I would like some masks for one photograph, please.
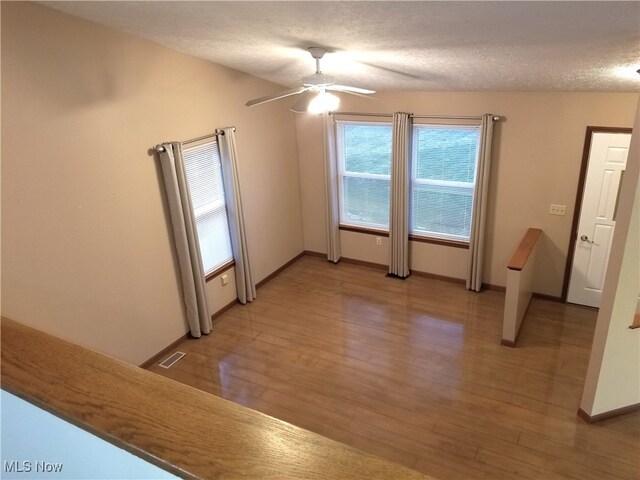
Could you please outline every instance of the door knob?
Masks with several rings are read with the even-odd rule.
[[[583,241],[589,242],[590,243],[594,243],[591,240],[590,241],[587,235],[583,235],[579,238]]]

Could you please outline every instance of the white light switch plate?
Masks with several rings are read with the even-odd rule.
[[[566,207],[565,205],[551,204],[550,206],[549,213],[552,215],[564,216],[566,213]]]

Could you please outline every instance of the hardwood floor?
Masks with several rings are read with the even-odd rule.
[[[525,478],[530,479],[638,479],[640,470],[640,412],[589,425],[576,418],[595,324],[595,310],[534,299],[516,349],[500,346],[504,293],[489,290],[479,294],[466,291],[462,285],[415,276],[403,281],[384,277],[384,271],[351,264],[332,265],[321,258],[305,256],[259,290],[256,302],[235,306],[216,320],[211,336],[187,341],[177,348],[189,354],[169,370],[153,365],[150,370],[441,479]]]

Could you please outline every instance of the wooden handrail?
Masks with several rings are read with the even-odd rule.
[[[1,330],[2,388],[182,478],[219,478],[242,479],[273,478],[303,479],[426,479],[421,474],[220,398],[60,339],[2,317]]]
[[[537,228],[529,228],[512,257],[507,266],[508,270],[515,270],[520,271],[524,268],[533,249],[538,239],[542,232],[542,230]]]

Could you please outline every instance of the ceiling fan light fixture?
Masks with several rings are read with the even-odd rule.
[[[333,94],[327,92],[323,89],[310,101],[307,110],[309,113],[318,114],[330,111],[334,111],[338,108],[340,101],[339,97]]]
[[[291,96],[305,94],[304,98],[305,102],[299,100],[295,102],[291,109],[295,112],[301,112],[305,111],[315,113],[320,113],[330,111],[335,111],[338,107],[340,101],[338,97],[328,92],[329,91],[341,92],[346,94],[369,98],[368,95],[375,94],[375,91],[367,89],[345,85],[335,84],[333,76],[327,75],[322,72],[320,68],[320,60],[326,52],[326,49],[319,47],[310,47],[309,51],[316,62],[316,73],[302,78],[302,86],[297,87],[248,101],[245,105],[252,107]],[[315,95],[313,99],[308,105],[302,106],[302,102],[306,104],[307,97],[306,94]]]

